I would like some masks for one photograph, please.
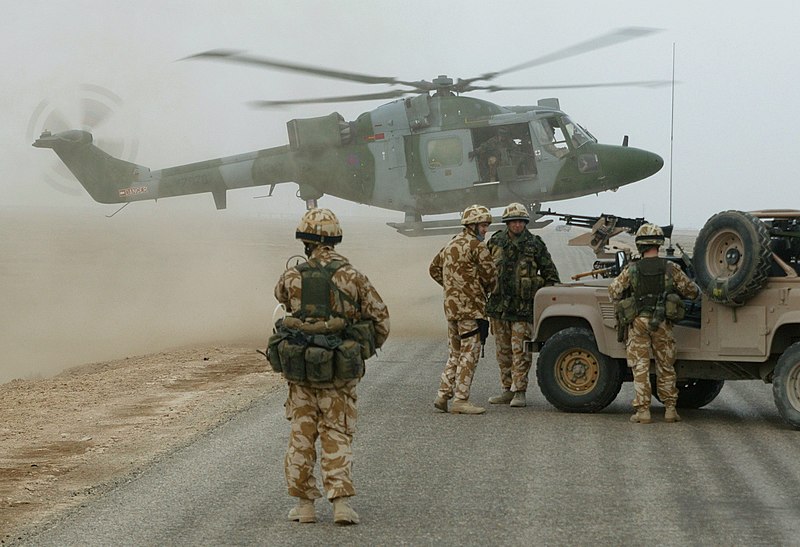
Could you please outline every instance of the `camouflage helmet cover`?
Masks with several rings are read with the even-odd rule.
[[[295,238],[311,243],[326,244],[335,245],[342,241],[342,232],[338,219],[333,212],[325,208],[314,208],[306,212],[301,219],[296,231]]]
[[[649,245],[661,246],[664,242],[664,234],[661,228],[655,224],[645,223],[637,231],[635,237],[635,242],[637,246],[651,246]]]
[[[489,209],[484,206],[475,204],[466,208],[462,214],[461,223],[463,225],[486,223],[492,223],[492,217]]]
[[[524,220],[527,224],[530,220],[530,216],[526,207],[520,203],[510,203],[505,209],[502,215],[502,221],[506,223],[515,220]]]

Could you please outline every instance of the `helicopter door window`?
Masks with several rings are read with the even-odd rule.
[[[456,137],[434,139],[428,142],[427,149],[428,165],[432,168],[450,167],[460,165],[463,161],[463,149],[461,139]]]

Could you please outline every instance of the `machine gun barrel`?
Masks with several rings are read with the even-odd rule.
[[[603,220],[605,224],[623,228],[630,233],[634,234],[642,225],[649,222],[643,217],[634,218],[622,217],[610,214],[602,213],[598,216],[590,216],[556,212],[549,210],[540,212],[542,216],[556,216],[568,225],[589,228],[594,228],[598,221]],[[661,226],[666,238],[670,238],[673,230],[673,225]]]
[[[589,245],[595,252],[596,256],[602,256],[605,248],[611,238],[621,233],[626,232],[633,234],[643,225],[649,222],[642,217],[636,218],[621,217],[604,213],[598,216],[593,216],[569,214],[554,212],[549,209],[538,213],[542,216],[556,216],[570,226],[577,226],[590,229],[592,233],[580,236],[570,241],[570,245]],[[666,238],[671,238],[673,229],[672,225],[661,227]]]

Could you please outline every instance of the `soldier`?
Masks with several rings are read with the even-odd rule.
[[[287,419],[291,421],[290,437],[284,465],[289,495],[298,498],[296,506],[289,512],[288,519],[301,522],[316,522],[315,499],[321,497],[314,474],[314,467],[317,460],[316,441],[320,437],[321,451],[320,466],[324,490],[333,503],[334,523],[343,525],[359,523],[359,517],[347,501],[355,492],[351,477],[352,452],[351,445],[356,423],[356,387],[364,371],[364,360],[383,344],[389,334],[389,317],[387,307],[368,279],[349,264],[347,259],[333,249],[343,238],[337,217],[329,209],[313,209],[304,213],[294,236],[303,242],[308,262],[288,269],[281,276],[275,288],[275,296],[291,315],[282,321],[296,328],[285,330],[285,339],[277,346],[283,375],[288,381],[288,396],[285,405]]]
[[[676,306],[675,299],[669,296],[676,293],[685,298],[694,299],[698,297],[699,289],[678,266],[658,256],[659,248],[664,243],[664,234],[660,227],[652,224],[644,224],[636,231],[635,242],[642,259],[628,264],[617,278],[613,280],[608,289],[612,300],[621,303],[626,296],[631,304],[630,322],[627,328],[626,350],[628,365],[632,370],[635,392],[633,404],[636,413],[629,418],[631,422],[644,424],[651,423],[650,405],[651,401],[651,387],[649,378],[651,351],[655,361],[658,394],[665,407],[665,422],[677,422],[681,420],[676,410],[678,395],[674,365],[676,358],[676,344],[673,336],[670,305]],[[618,321],[622,320],[618,312]],[[683,305],[679,300],[676,305]]]
[[[479,322],[485,322],[485,306],[487,296],[494,287],[496,271],[488,249],[483,241],[492,219],[489,209],[480,205],[472,205],[463,211],[461,223],[464,227],[461,233],[454,237],[434,258],[429,268],[430,276],[444,288],[444,310],[448,325],[448,342],[449,356],[443,372],[434,407],[443,412],[448,412],[448,399],[455,398],[449,411],[462,414],[481,414],[485,412],[484,408],[473,405],[469,402],[470,388],[480,351],[480,333]]]
[[[525,351],[524,341],[532,338],[533,298],[539,288],[560,282],[558,271],[543,240],[526,229],[531,217],[525,206],[519,203],[511,203],[503,212],[502,219],[506,226],[504,230],[494,233],[487,245],[498,268],[498,282],[496,290],[489,297],[487,308],[496,342],[496,356],[500,371],[502,393],[489,398],[490,404],[509,404],[513,407],[525,407],[528,377],[532,362],[532,354]]]
[[[500,127],[497,134],[484,142],[477,148],[472,151],[468,155],[470,159],[477,156],[484,166],[486,170],[485,177],[485,182],[493,182],[498,180],[497,173],[498,164],[511,165],[511,157],[515,150],[516,145],[511,138],[510,132],[507,127]]]

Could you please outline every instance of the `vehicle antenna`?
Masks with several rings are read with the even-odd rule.
[[[673,156],[674,126],[674,109],[675,87],[675,44],[673,41],[671,96],[671,111],[670,134],[669,174],[669,225],[673,224],[672,218],[673,202],[673,168],[672,170]],[[671,256],[674,254],[674,250],[672,246],[672,239],[670,236],[670,245],[667,249],[667,254]]]

